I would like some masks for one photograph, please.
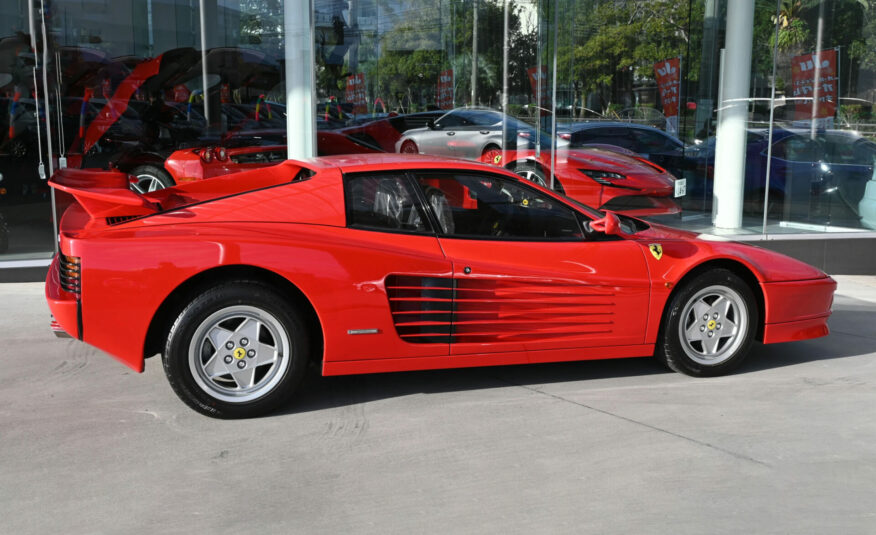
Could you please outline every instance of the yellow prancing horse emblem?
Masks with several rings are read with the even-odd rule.
[[[494,156],[493,161],[494,164],[498,164],[500,163],[502,158],[501,154],[497,154],[499,155]]]
[[[236,348],[233,354],[235,358],[239,360],[244,358],[246,354],[245,348],[239,347],[237,348]]]
[[[649,244],[649,249],[652,255],[659,261],[662,257],[663,253],[662,244]]]

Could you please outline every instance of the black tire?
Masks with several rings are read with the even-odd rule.
[[[399,151],[400,153],[409,154],[419,154],[419,150],[417,145],[414,141],[410,140],[405,140],[402,144]]]
[[[533,163],[527,162],[516,166],[516,167],[512,170],[523,178],[539,185],[550,190],[549,183],[549,179],[542,169]],[[564,195],[565,193],[564,189],[557,176],[554,174],[554,184],[553,191]]]
[[[745,281],[728,269],[713,269],[697,276],[680,288],[672,297],[665,310],[655,350],[655,356],[672,370],[689,375],[702,377],[723,375],[738,367],[747,355],[759,325],[759,311],[753,291]]]
[[[141,165],[132,169],[128,174],[132,175],[137,178],[137,183],[130,186],[133,191],[140,193],[145,193],[174,186],[175,184],[169,173],[165,170],[155,165]]]
[[[211,289],[196,297],[179,315],[170,330],[162,359],[165,372],[171,386],[180,399],[196,411],[214,418],[246,418],[264,415],[286,404],[295,392],[305,372],[309,360],[310,340],[299,312],[269,287],[254,281],[233,281]],[[246,388],[240,382],[249,382]]]
[[[544,172],[536,165],[527,162],[519,165],[514,169],[514,172],[523,178],[536,184],[543,187],[548,188],[548,180]]]
[[[9,242],[8,227],[4,216],[0,213],[0,253],[4,253],[8,251],[9,247]]]

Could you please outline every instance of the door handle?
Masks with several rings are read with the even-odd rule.
[[[481,130],[480,133],[480,134],[484,134],[485,135],[490,134],[490,131],[485,130]]]
[[[455,135],[455,132],[450,131],[452,132],[447,132],[446,135],[451,136]]]

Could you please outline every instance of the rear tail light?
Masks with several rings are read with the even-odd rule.
[[[59,279],[61,287],[66,291],[79,295],[81,291],[81,265],[79,257],[69,256],[59,254]]]
[[[225,147],[220,147],[215,150],[216,159],[219,161],[226,161],[228,157],[227,155],[227,151]]]
[[[201,158],[204,162],[209,163],[213,160],[213,151],[212,147],[208,147],[201,151]]]
[[[562,139],[567,140],[571,140],[571,136],[572,137],[570,133],[561,133],[557,135]]]

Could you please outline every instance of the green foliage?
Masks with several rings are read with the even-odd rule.
[[[696,79],[699,69],[699,56],[687,57],[688,48],[695,52],[700,45],[703,16],[703,2],[696,2],[692,5],[674,0],[631,1],[619,2],[600,0],[578,0],[573,7],[574,41],[570,45],[572,66],[570,80],[579,83],[584,91],[610,90],[621,85],[631,86],[635,80],[653,80],[653,65],[659,61],[680,56],[684,57],[683,68],[688,79]]]

